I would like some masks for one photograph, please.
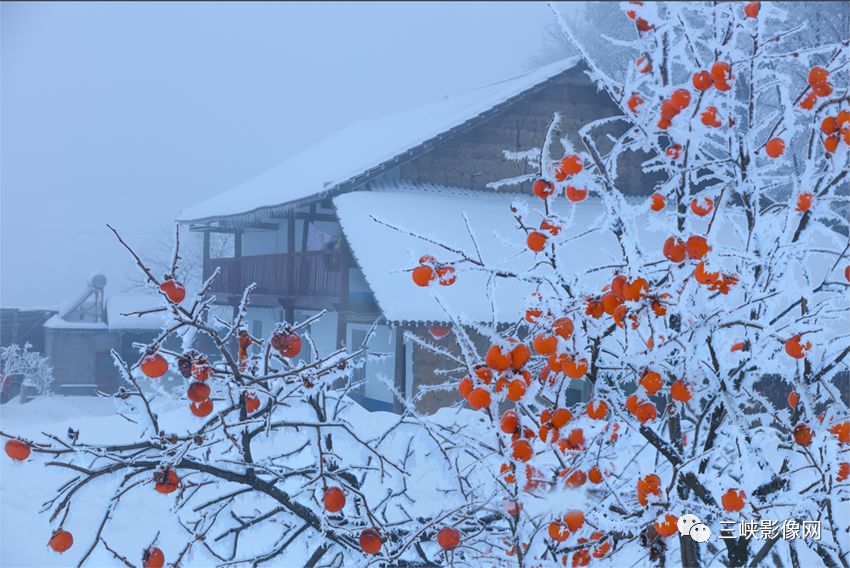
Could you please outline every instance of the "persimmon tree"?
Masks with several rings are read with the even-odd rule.
[[[539,149],[507,155],[528,162],[538,173],[507,181],[531,184],[531,194],[512,205],[518,237],[532,258],[531,268],[511,270],[504,261],[489,265],[476,254],[424,236],[421,264],[412,271],[414,283],[440,294],[440,285],[463,280],[465,272],[482,271],[494,279],[518,279],[531,287],[524,316],[507,325],[475,328],[491,342],[483,353],[469,334],[469,322],[455,321],[452,327],[461,354],[443,371],[456,374],[464,406],[480,412],[491,433],[474,444],[459,443],[451,449],[476,455],[476,467],[490,472],[495,482],[470,491],[486,502],[507,504],[488,526],[490,545],[480,556],[465,550],[466,559],[498,558],[517,565],[564,564],[584,566],[603,558],[617,566],[667,561],[688,566],[774,564],[848,566],[850,550],[847,516],[850,428],[846,388],[848,333],[848,147],[850,143],[850,102],[847,89],[848,39],[797,49],[795,39],[812,32],[780,3],[653,3],[627,2],[622,16],[634,21],[635,37],[617,46],[633,54],[634,65],[619,77],[610,76],[575,42],[600,90],[618,104],[621,114],[589,123],[576,133],[564,132],[557,115]],[[763,541],[739,536],[737,527],[720,540],[721,521],[778,520],[780,533]],[[579,233],[609,243],[589,270],[570,270]],[[654,181],[637,204],[622,164],[637,152],[650,153],[641,168]],[[678,517],[693,513],[712,529],[715,538],[702,545],[677,530]],[[781,525],[785,521],[819,521],[820,537],[782,539]],[[569,403],[569,385],[583,387],[584,402]],[[604,211],[597,219],[583,211],[594,199]],[[419,345],[448,354],[449,350],[420,337]],[[566,35],[572,36],[569,24],[554,10]],[[493,304],[507,300],[488,288]],[[451,268],[452,282],[441,278]]]
[[[436,328],[415,342],[446,357],[447,384],[463,398],[452,412],[421,417],[413,400],[398,399],[404,410],[377,434],[356,418],[346,394],[359,385],[351,372],[373,355],[367,345],[321,354],[314,344],[300,360],[310,322],[282,322],[267,338],[252,337],[244,326],[252,288],[226,319],[213,308],[212,277],[193,291],[178,283],[179,246],[165,278],[154,273],[129,247],[148,285],[161,294],[165,328],[132,362],[114,356],[126,385],[112,398],[134,429],[134,439],[103,445],[74,430],[37,440],[4,433],[8,458],[67,471],[67,480],[44,506],[55,531],[44,538],[57,553],[80,553],[81,564],[101,553],[129,566],[190,563],[345,565],[640,565],[649,561],[690,566],[773,564],[847,566],[850,414],[839,376],[847,372],[850,227],[846,216],[850,106],[847,90],[848,39],[799,48],[794,39],[809,32],[779,5],[754,3],[624,3],[624,17],[634,22],[636,36],[615,46],[633,55],[634,66],[613,78],[575,41],[600,89],[622,112],[566,133],[556,115],[539,148],[509,156],[529,162],[536,174],[513,180],[532,187],[513,204],[514,241],[531,263],[489,265],[477,254],[423,237],[420,264],[411,268],[413,289],[437,295],[472,271],[523,282],[530,292],[515,322],[474,325],[446,313],[452,329]],[[109,531],[130,493],[174,500],[173,512],[186,536],[175,550],[137,528],[135,545]],[[677,531],[678,518],[694,513],[719,536],[722,520],[765,519],[821,522],[821,538],[716,539],[701,544]],[[103,492],[103,510],[96,528],[75,528],[80,493],[94,485]],[[641,166],[655,185],[636,204],[622,163],[640,151],[650,156]],[[578,234],[600,238],[599,262],[579,271],[570,267]],[[584,214],[593,201],[602,215]],[[555,11],[565,34],[572,31]]]
[[[217,270],[192,295],[173,275],[179,273],[179,235],[168,275],[157,277],[116,231],[112,231],[131,254],[149,286],[161,295],[160,307],[125,315],[162,314],[165,326],[151,343],[138,345],[139,357],[131,362],[111,353],[125,384],[112,396],[118,414],[132,426],[125,441],[101,444],[98,433],[46,433],[44,439],[29,439],[4,431],[6,455],[28,467],[44,466],[69,472],[66,480],[42,506],[54,530],[43,538],[56,553],[75,554],[79,564],[106,562],[151,568],[192,563],[231,565],[363,565],[388,561],[398,565],[433,565],[437,556],[457,545],[458,530],[445,524],[450,515],[460,522],[475,511],[476,501],[442,504],[437,489],[418,486],[417,461],[432,453],[437,454],[449,431],[427,424],[406,411],[377,430],[370,428],[361,408],[359,421],[351,417],[352,400],[345,395],[362,384],[352,378],[352,372],[376,354],[368,351],[368,338],[354,349],[320,353],[308,329],[323,313],[301,322],[281,322],[268,338],[254,337],[245,328],[253,285],[248,287],[231,317],[222,317],[209,291]],[[169,523],[123,505],[130,494],[141,494],[171,501],[183,544],[175,548],[173,534],[164,540],[157,527]],[[133,534],[111,531],[116,519],[132,518]],[[92,506],[101,511],[96,527],[85,523]],[[100,504],[80,495],[96,487]],[[414,495],[429,506],[419,506]]]

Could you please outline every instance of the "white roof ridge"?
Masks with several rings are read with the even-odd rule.
[[[373,191],[386,192],[418,192],[426,194],[446,194],[466,197],[473,196],[477,197],[502,199],[506,195],[519,197],[528,196],[528,193],[516,190],[476,189],[463,186],[457,186],[426,182],[402,180],[390,180],[374,182],[368,188]]]
[[[529,91],[580,63],[580,57],[569,57],[512,77],[491,83],[463,93],[381,117],[355,121],[340,130],[273,167],[224,192],[181,212],[176,220],[185,222],[248,214],[323,194],[364,173],[379,167],[437,137],[456,128]]]

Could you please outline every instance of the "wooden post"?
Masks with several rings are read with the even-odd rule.
[[[348,304],[349,296],[349,277],[350,273],[349,262],[349,249],[344,237],[341,237],[340,248],[339,271],[340,271],[337,331],[337,348],[341,347],[345,341],[347,322],[347,315],[349,308]]]
[[[404,400],[408,400],[408,394],[406,390],[406,348],[404,342],[404,331],[401,325],[396,325],[394,332],[395,346],[394,353],[395,359],[394,364],[395,384],[396,388]],[[398,400],[394,400],[395,411],[399,413],[403,412],[403,405]]]
[[[287,257],[285,273],[285,281],[284,288],[286,295],[291,295],[294,285],[294,281],[295,245],[295,208],[289,210],[287,218]]]
[[[235,280],[237,284],[237,297],[235,300],[233,308],[233,317],[235,318],[238,313],[238,304],[244,291],[244,287],[245,285],[242,280],[242,265],[241,261],[242,255],[242,229],[240,228],[234,232],[234,244],[235,274]]]
[[[202,282],[206,281],[210,273],[209,269],[210,251],[210,243],[211,237],[209,231],[203,231],[203,253],[202,276]]]
[[[304,217],[302,228],[301,251],[306,251],[309,225],[313,222],[316,211],[316,204],[312,203],[310,206],[308,215]]]

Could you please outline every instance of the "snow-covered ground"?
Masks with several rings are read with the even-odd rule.
[[[59,523],[49,523],[50,511],[41,513],[43,506],[74,473],[66,469],[45,466],[50,460],[49,455],[33,453],[25,463],[13,462],[4,453],[0,459],[0,564],[3,568],[24,567],[76,566],[92,545],[103,516],[122,476],[105,476],[86,485],[75,495],[71,511],[63,527],[74,535],[74,546],[61,556],[46,546],[53,530]],[[111,398],[43,396],[23,405],[17,398],[0,407],[0,431],[39,442],[47,441],[45,432],[64,438],[69,428],[79,431],[79,442],[89,444],[126,442],[138,439],[141,428],[118,415]],[[177,520],[175,495],[160,495],[145,485],[130,491],[122,497],[103,533],[106,542],[134,564],[140,564],[143,551],[157,538],[156,545],[166,552],[166,562],[171,563],[190,539],[188,531]],[[417,508],[426,515],[441,502],[433,495],[442,464],[436,460],[431,463],[418,463],[408,493],[418,503]],[[170,432],[191,431],[199,424],[177,398],[156,396],[154,403],[161,425]],[[378,437],[398,421],[396,415],[383,412],[370,413],[352,404],[344,413],[363,438]],[[240,539],[240,546],[247,544],[262,552],[280,538],[280,525],[265,523],[245,532]],[[181,562],[180,566],[214,566],[222,563],[199,546],[194,546]],[[99,545],[86,561],[87,566],[119,566],[123,564]],[[247,497],[238,502],[239,514],[254,514],[268,505],[261,498]],[[406,448],[411,431],[401,428],[385,439],[391,447]],[[307,557],[316,544],[307,538],[289,547],[293,557]],[[301,443],[290,433],[286,438],[274,437],[260,451],[287,443]],[[226,526],[209,534],[210,541],[227,530]],[[365,486],[364,493],[380,492],[382,488]],[[312,459],[312,455],[301,455],[289,459]]]
[[[84,494],[78,503],[84,505],[73,510],[68,525],[75,538],[74,547],[63,555],[56,554],[47,545],[51,532],[48,513],[38,514],[43,504],[69,476],[67,472],[42,465],[50,459],[34,455],[25,463],[13,462],[4,455],[0,465],[0,565],[7,567],[32,566],[76,566],[89,544],[86,537],[93,537],[100,519],[98,515],[104,510],[103,496],[93,489],[83,489]],[[111,400],[92,397],[76,397],[42,396],[24,405],[15,399],[0,407],[0,429],[5,432],[41,440],[45,431],[62,435],[71,427],[91,442],[117,441],[127,433],[127,422],[115,414]],[[167,500],[155,500],[149,495],[145,498],[132,498],[119,513],[111,532],[120,540],[139,539],[139,551],[149,543],[158,528],[153,525],[170,516],[160,514],[169,508]],[[92,565],[114,565],[116,561],[101,551],[92,558]]]
[[[121,476],[107,476],[87,485],[77,494],[64,527],[74,535],[74,546],[63,555],[56,554],[47,545],[54,524],[49,523],[49,512],[41,513],[42,506],[73,473],[54,467],[44,467],[51,459],[43,454],[34,454],[25,463],[17,463],[3,456],[0,460],[0,566],[6,568],[31,567],[76,566],[92,544],[99,525]],[[46,432],[64,437],[70,427],[80,432],[80,441],[86,443],[126,442],[138,438],[140,428],[118,415],[110,398],[42,396],[24,405],[16,399],[0,407],[0,431],[44,442]],[[174,495],[162,495],[143,485],[123,496],[103,534],[108,543],[135,564],[139,565],[143,550],[157,537],[157,546],[165,550],[167,562],[172,562],[186,544],[190,534],[179,524]],[[439,498],[440,486],[447,482],[442,461],[433,453],[426,436],[410,440],[414,430],[402,427],[386,438],[386,447],[405,449],[410,441],[413,458],[408,464],[410,474],[407,490],[417,512],[427,518],[446,506],[447,495]],[[346,418],[364,439],[375,439],[397,422],[397,415],[381,412],[370,413],[353,404],[346,412]],[[192,428],[198,424],[177,399],[159,396],[155,400],[160,421],[170,433]],[[256,551],[265,551],[281,537],[279,524],[272,522],[247,530],[240,540],[240,546],[248,545]],[[528,501],[528,505],[536,509],[568,506],[593,510],[580,491],[558,491],[549,498]],[[432,418],[440,423],[462,420],[469,436],[480,435],[480,415],[466,410],[445,409]],[[214,566],[222,563],[199,546],[194,546],[181,562],[181,566]],[[646,551],[631,542],[619,557],[593,561],[595,566],[619,566],[624,557],[646,558]],[[234,507],[241,516],[265,511],[268,503],[256,497],[247,497]],[[123,565],[99,545],[85,564],[95,567]],[[290,558],[306,558],[316,542],[308,536],[293,544]],[[284,437],[275,436],[257,449],[301,444],[291,432]],[[803,545],[799,549],[803,566],[818,566],[820,560]],[[675,566],[678,562],[678,540],[670,538],[667,556]],[[213,530],[207,537],[217,549],[228,541],[215,541],[216,537],[226,532],[227,525]],[[368,484],[362,489],[371,499],[387,488]],[[846,524],[847,508],[839,508],[838,514]],[[298,461],[313,459],[307,454],[290,458]],[[270,564],[283,567],[289,563],[281,559]],[[720,530],[716,519],[710,523],[713,531]],[[291,408],[293,419],[298,409]],[[606,522],[600,516],[596,522]]]

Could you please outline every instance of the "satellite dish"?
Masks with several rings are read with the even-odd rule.
[[[101,289],[105,288],[107,281],[106,276],[100,273],[95,273],[90,277],[89,281],[89,285],[94,288]]]

